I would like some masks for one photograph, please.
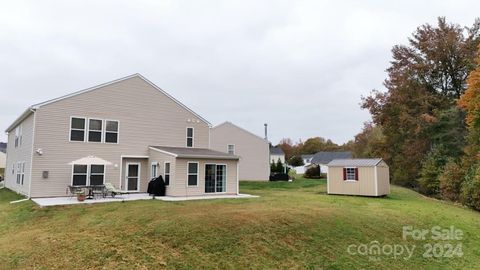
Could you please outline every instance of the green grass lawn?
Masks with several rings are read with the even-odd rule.
[[[46,208],[39,208],[30,201],[11,205],[9,201],[20,199],[17,195],[4,189],[0,191],[0,269],[76,269],[109,268],[124,269],[191,268],[271,268],[359,269],[476,269],[480,264],[480,214],[462,207],[424,197],[410,190],[392,186],[392,194],[385,198],[374,198],[326,195],[326,185],[324,180],[312,180],[300,179],[291,183],[283,182],[270,183],[248,182],[241,183],[241,192],[262,196],[254,199],[231,199],[179,202],[143,201]],[[380,256],[350,255],[346,249],[351,245],[370,244],[374,240],[382,244],[415,245],[419,247],[408,260],[385,255]],[[402,240],[402,228],[405,224],[427,230],[436,225],[444,227],[454,226],[464,232],[463,240],[458,241]],[[423,245],[429,243],[462,243],[462,258],[423,258]]]

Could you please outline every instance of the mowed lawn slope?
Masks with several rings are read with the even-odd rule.
[[[293,268],[340,269],[477,269],[480,264],[480,214],[451,204],[430,199],[404,188],[392,187],[392,194],[386,198],[373,198],[325,195],[326,185],[324,180],[309,180],[301,179],[291,183],[241,183],[241,193],[257,194],[261,198],[178,202],[144,201],[46,208],[39,208],[30,201],[11,205],[9,201],[16,200],[18,196],[4,189],[0,191],[0,268],[9,269],[76,269],[109,268],[124,269],[193,268]],[[346,251],[350,244],[366,244],[376,240],[383,244],[415,244],[419,246],[432,241],[402,241],[402,228],[406,224],[426,229],[436,225],[444,227],[454,226],[464,232],[463,247],[463,258],[422,258],[423,251],[416,251],[410,260],[388,256],[381,256],[375,259],[360,255],[351,255]]]

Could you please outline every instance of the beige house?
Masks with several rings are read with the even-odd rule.
[[[229,122],[225,122],[211,129],[210,136],[210,145],[212,149],[238,156],[240,157],[239,166],[239,180],[255,180],[268,181],[270,173],[269,154],[269,144],[267,140]]]
[[[238,156],[209,149],[210,123],[138,73],[130,76],[41,103],[31,106],[13,123],[7,128],[8,138],[7,152],[6,187],[29,197],[65,196],[68,185],[96,185],[109,182],[118,188],[132,192],[146,192],[148,183],[151,178],[162,175],[167,183],[167,196],[182,196],[220,193],[225,194],[238,194]]]
[[[327,193],[330,194],[354,195],[371,196],[382,196],[390,194],[389,167],[383,160],[378,158],[379,159],[336,159],[328,163],[327,188]]]

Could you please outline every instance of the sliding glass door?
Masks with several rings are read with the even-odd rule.
[[[225,192],[226,190],[226,165],[212,164],[206,164],[205,167],[205,193]]]

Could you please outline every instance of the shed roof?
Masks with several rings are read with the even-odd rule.
[[[156,146],[150,146],[149,148],[156,151],[171,155],[175,157],[182,158],[188,158],[211,159],[226,159],[237,160],[240,158],[237,156],[222,152],[204,148],[192,148],[178,147]]]
[[[371,159],[337,159],[333,160],[327,164],[327,166],[334,167],[346,167],[350,166],[355,167],[371,167],[376,166],[383,160],[380,158],[373,158]]]
[[[319,152],[313,155],[313,157],[311,161],[311,163],[316,164],[327,164],[333,160],[336,159],[351,159],[352,157],[352,153],[347,151],[343,152]]]

